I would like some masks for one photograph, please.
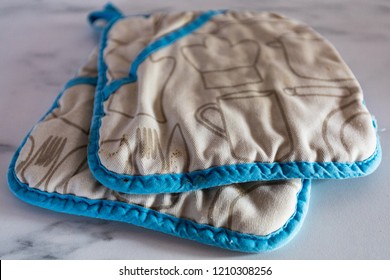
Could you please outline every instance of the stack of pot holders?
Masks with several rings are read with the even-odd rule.
[[[165,13],[125,17],[109,3],[102,11],[91,13],[88,20],[96,27],[105,22],[99,45],[73,79],[68,82],[50,109],[26,137],[13,158],[8,173],[9,185],[14,194],[26,202],[56,211],[125,222],[223,248],[248,252],[272,250],[286,243],[299,229],[307,212],[311,179],[331,178],[338,179],[368,175],[379,165],[381,155],[375,122],[365,106],[361,88],[353,74],[330,43],[306,25],[273,13],[222,11]]]

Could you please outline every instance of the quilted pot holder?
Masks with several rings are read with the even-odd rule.
[[[100,44],[74,78],[67,83],[50,109],[27,135],[12,159],[8,174],[8,182],[13,193],[26,202],[56,211],[129,223],[207,244],[237,251],[252,252],[272,250],[285,244],[297,233],[307,212],[311,178],[346,178],[367,175],[380,163],[381,153],[375,122],[365,106],[361,88],[350,70],[330,44],[308,26],[273,13],[221,11],[166,13],[125,17],[109,3],[103,10],[89,14],[89,22],[97,28],[102,20],[106,23],[101,34]]]
[[[17,197],[29,203],[56,211],[125,222],[208,244],[234,250],[253,252],[275,249],[286,243],[299,229],[307,210],[310,187],[309,180],[261,181],[228,185],[215,188],[183,193],[138,195],[120,193],[105,187],[95,180],[87,166],[87,151],[89,128],[92,115],[96,78],[96,56],[92,55],[89,63],[79,71],[79,76],[69,81],[49,111],[27,136],[13,158],[8,175],[11,189]]]
[[[107,19],[109,23],[102,33],[99,55],[99,81],[95,100],[88,152],[88,160],[91,171],[98,181],[110,188],[124,193],[150,193],[183,192],[241,182],[297,178],[348,178],[370,174],[380,162],[381,153],[374,120],[364,104],[362,90],[355,77],[333,46],[307,25],[273,13],[223,11],[162,13],[145,16],[124,17],[109,7],[106,11],[91,14],[90,20]]]

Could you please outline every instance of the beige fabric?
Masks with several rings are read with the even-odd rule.
[[[306,25],[272,13],[228,12],[217,16],[194,33],[187,36],[149,56],[139,67],[137,83],[123,86],[104,103],[105,114],[100,131],[100,160],[106,168],[115,172],[133,175],[144,174],[179,173],[205,169],[214,166],[249,162],[302,161],[326,161],[351,162],[364,160],[374,153],[376,146],[376,135],[371,116],[363,103],[362,91],[353,74],[330,43]],[[178,28],[199,14],[187,13],[157,14],[147,18],[126,18],[115,24],[108,35],[108,45],[104,53],[104,58],[108,66],[107,76],[110,81],[127,76],[132,62],[142,48],[168,32]]]
[[[240,232],[259,235],[266,235],[282,227],[295,212],[297,205],[297,196],[302,188],[301,180],[295,180],[268,182],[253,182],[242,184],[238,184],[178,194],[138,195],[121,194],[103,186],[94,179],[88,168],[87,161],[87,147],[90,122],[92,115],[94,92],[95,88],[87,85],[77,85],[65,91],[59,102],[59,106],[40,123],[35,127],[23,148],[16,163],[16,171],[18,179],[31,187],[50,193],[70,194],[91,199],[119,201],[126,203],[140,205],[160,212],[216,227],[221,227]],[[87,76],[94,73],[96,56],[92,55],[86,66],[79,71]]]

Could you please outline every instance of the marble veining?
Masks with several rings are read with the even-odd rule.
[[[0,50],[0,85],[2,90],[0,100],[0,259],[116,259],[183,258],[290,259],[294,258],[315,259],[371,259],[390,258],[390,190],[388,186],[390,175],[388,171],[390,160],[386,152],[390,146],[388,107],[390,103],[389,87],[390,50],[390,0],[307,1],[270,1],[240,0],[188,1],[170,0],[159,2],[150,0],[138,1],[112,1],[129,14],[141,14],[160,11],[227,9],[274,11],[309,24],[331,42],[339,51],[362,85],[367,105],[378,121],[378,131],[384,152],[382,164],[373,175],[360,179],[337,181],[331,180],[314,182],[309,213],[303,228],[296,238],[284,248],[271,253],[249,255],[229,252],[124,224],[62,214],[28,205],[11,194],[7,186],[6,175],[11,157],[28,131],[47,110],[66,81],[72,77],[91,49],[97,44],[98,34],[87,25],[86,18],[88,12],[99,8],[108,1],[103,0],[93,1],[5,0],[0,2]]]
[[[103,242],[113,240],[112,233],[109,231],[110,223],[105,221],[96,221],[92,220],[86,221],[78,221],[60,220],[49,224],[37,230],[29,232],[23,233],[12,241],[15,244],[8,249],[0,248],[0,258],[5,259],[61,259],[77,250],[81,247],[86,247],[97,242]]]
[[[17,148],[16,146],[8,144],[0,144],[0,153],[5,152],[15,152]]]

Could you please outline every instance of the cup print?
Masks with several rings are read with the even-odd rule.
[[[291,151],[291,144],[288,126],[281,105],[275,92],[271,91],[260,92],[254,91],[248,91],[224,95],[218,98],[216,103],[207,104],[199,108],[196,114],[196,118],[202,125],[215,134],[226,139],[229,143],[231,151],[233,157],[241,161],[279,160],[285,158]]]

